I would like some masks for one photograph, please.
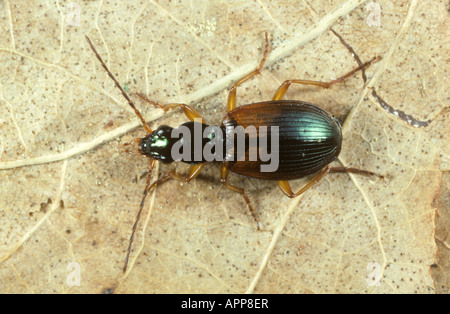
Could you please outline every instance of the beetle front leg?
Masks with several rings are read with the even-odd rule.
[[[150,191],[151,190],[161,183],[170,179],[174,179],[178,181],[187,182],[191,181],[193,179],[198,176],[198,175],[205,165],[205,163],[201,163],[203,164],[198,164],[190,166],[186,175],[185,176],[179,175],[181,174],[176,173],[175,168],[170,171],[164,174],[160,177],[154,182],[152,184],[148,190]]]

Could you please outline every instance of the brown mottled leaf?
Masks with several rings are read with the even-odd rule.
[[[442,183],[449,168],[448,55],[449,20],[445,1],[372,1],[301,1],[288,7],[286,1],[194,1],[178,2],[129,0],[76,2],[0,1],[0,24],[4,34],[0,39],[0,265],[0,293],[78,293],[87,292],[150,293],[434,293],[436,288],[429,268],[444,266],[434,239],[448,244],[447,228],[435,229],[435,215]],[[364,61],[378,55],[383,58],[368,69],[366,85],[359,74],[328,90],[306,87],[292,87],[286,97],[314,102],[343,120],[344,148],[335,165],[353,166],[388,175],[385,180],[342,174],[330,174],[302,196],[292,200],[284,197],[275,183],[233,176],[231,182],[246,188],[260,216],[262,231],[258,231],[243,199],[220,184],[219,164],[209,164],[197,179],[190,183],[166,182],[149,196],[134,245],[128,274],[121,274],[132,225],[144,190],[148,159],[122,150],[122,144],[146,134],[134,114],[93,55],[83,36],[88,35],[122,85],[130,92],[140,91],[159,103],[185,102],[194,106],[208,122],[219,124],[224,114],[227,94],[232,82],[249,72],[259,63],[264,43],[263,30],[270,33],[272,51],[263,73],[238,89],[238,105],[269,99],[285,79],[298,78],[329,81],[358,66],[354,58],[329,28],[333,27]],[[179,111],[166,114],[131,96],[153,127],[164,123],[174,126],[186,121]],[[439,209],[448,212],[448,202],[439,202]],[[305,180],[291,183],[297,189]],[[160,174],[170,168],[161,165]],[[187,167],[176,165],[180,172]]]

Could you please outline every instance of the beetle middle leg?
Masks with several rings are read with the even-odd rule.
[[[182,109],[185,115],[190,121],[201,120],[202,123],[206,123],[202,116],[193,108],[191,106],[181,103],[177,103],[165,104],[163,105],[153,101],[149,99],[144,95],[140,93],[136,93],[136,95],[146,102],[160,109],[164,110],[164,112],[166,112],[171,109],[176,108],[178,107]]]
[[[234,109],[236,108],[236,88],[240,85],[254,76],[258,74],[260,74],[260,72],[263,67],[269,53],[269,48],[270,44],[268,38],[268,34],[269,33],[265,32],[265,41],[266,41],[264,53],[263,57],[260,63],[256,69],[248,74],[242,78],[237,82],[234,84],[229,93],[227,104],[227,112],[229,112]]]
[[[257,218],[256,212],[243,188],[239,188],[232,185],[228,183],[228,179],[229,171],[225,166],[222,166],[221,171],[221,181],[223,185],[229,189],[242,195],[244,198],[246,202],[250,212],[257,226],[257,229],[260,230],[260,227],[259,222]]]
[[[349,72],[342,76],[334,80],[327,82],[318,81],[310,80],[301,80],[295,79],[291,80],[287,80],[280,85],[273,98],[273,100],[281,100],[285,95],[288,89],[292,84],[296,84],[309,85],[318,86],[324,88],[329,88],[335,84],[339,83],[352,76],[357,72],[366,68],[372,63],[381,59],[380,57],[375,57],[370,60],[362,64],[358,67]]]

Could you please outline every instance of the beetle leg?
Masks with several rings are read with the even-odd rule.
[[[360,66],[356,68],[344,75],[334,80],[327,82],[318,81],[310,80],[287,80],[280,85],[273,98],[273,100],[281,100],[285,95],[289,87],[293,84],[311,85],[318,86],[324,88],[329,88],[335,84],[343,81],[357,72],[366,68],[373,62],[382,59],[379,57],[375,57],[370,60],[364,63]]]
[[[160,177],[154,182],[152,184],[149,189],[150,190],[151,190],[164,181],[171,179],[173,179],[184,182],[188,182],[198,176],[198,175],[205,165],[205,163],[201,163],[203,164],[198,164],[190,166],[186,175],[184,176],[181,175],[175,172],[175,168],[170,171],[164,174]]]
[[[174,108],[180,107],[183,111],[186,116],[190,121],[201,120],[202,123],[206,124],[206,123],[202,116],[194,109],[192,107],[185,104],[179,103],[164,104],[164,105],[154,102],[144,95],[140,93],[134,93],[138,96],[143,100],[148,103],[160,109],[164,110],[164,112],[166,112]]]
[[[188,173],[184,176],[182,176],[176,173],[174,169],[172,169],[169,173],[170,177],[179,181],[188,182],[197,177],[200,172],[204,167],[206,163],[203,163],[199,164],[191,165],[188,170]]]
[[[265,41],[266,41],[264,53],[263,57],[260,63],[256,69],[242,78],[236,83],[234,84],[229,93],[227,104],[227,112],[229,112],[234,109],[236,108],[236,88],[240,85],[254,76],[258,74],[260,74],[260,72],[263,67],[269,53],[269,46],[270,46],[268,38],[268,34],[269,33],[265,32]]]
[[[245,190],[231,185],[227,182],[229,173],[229,170],[224,166],[222,166],[221,171],[221,182],[224,186],[233,191],[241,194],[244,198],[246,202],[252,216],[256,223],[258,231],[260,228],[259,222],[257,218],[256,212],[252,205],[251,204],[250,200],[245,192]]]
[[[291,198],[294,198],[298,196],[310,188],[316,183],[322,179],[330,170],[331,169],[328,165],[327,167],[323,168],[311,181],[301,188],[298,192],[294,193],[293,193],[290,185],[288,181],[278,181],[278,185],[282,191],[285,195]]]
[[[331,173],[336,173],[343,172],[347,173],[360,174],[370,176],[376,176],[382,179],[386,178],[382,175],[369,171],[355,168],[339,167],[333,167],[328,171]]]
[[[384,179],[384,176],[370,171],[355,168],[339,167],[330,167],[328,166],[323,169],[308,183],[297,192],[295,193],[292,192],[290,185],[288,181],[278,181],[278,185],[285,195],[291,198],[297,197],[298,196],[310,188],[316,183],[322,179],[327,173],[351,173],[356,174],[369,175],[367,176],[373,175],[378,177]]]

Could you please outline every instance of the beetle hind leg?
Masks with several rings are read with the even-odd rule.
[[[298,191],[295,194],[292,190],[289,182],[287,181],[278,181],[278,185],[279,187],[285,195],[291,198],[294,198],[298,196],[303,193],[310,188],[315,184],[321,180],[330,170],[331,168],[328,166],[324,168],[309,182]]]
[[[376,176],[381,179],[384,179],[385,177],[386,176],[375,173],[371,171],[356,168],[342,167],[333,167],[329,169],[330,174],[331,173],[348,173],[359,174],[369,176]]]
[[[307,190],[322,179],[327,173],[348,173],[365,175],[370,176],[376,176],[384,180],[384,176],[370,171],[355,168],[341,167],[333,167],[327,166],[320,171],[315,177],[298,191],[295,194],[292,190],[289,181],[278,181],[278,185],[284,194],[290,198],[294,198],[305,192]]]
[[[361,70],[362,72],[366,68],[372,63],[381,59],[381,57],[375,57],[370,60],[362,64],[358,67],[349,72],[342,76],[334,80],[327,82],[318,81],[310,80],[301,80],[297,79],[291,80],[287,80],[280,85],[273,98],[273,100],[281,100],[285,95],[291,84],[311,85],[316,86],[323,88],[329,88],[335,84],[339,83],[350,77],[356,73]]]

